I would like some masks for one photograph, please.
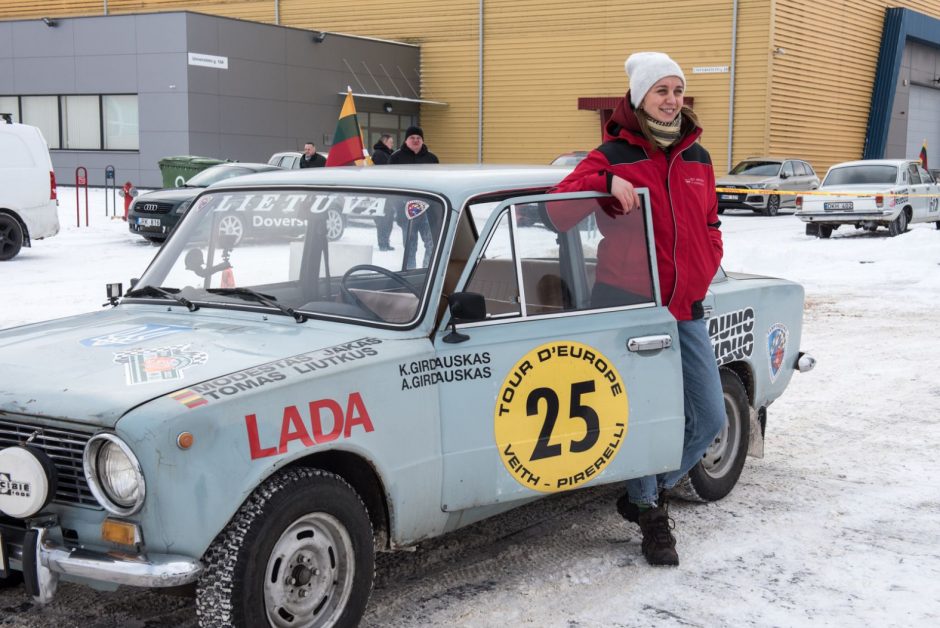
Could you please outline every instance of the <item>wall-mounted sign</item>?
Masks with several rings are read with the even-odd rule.
[[[222,69],[228,69],[228,59],[227,57],[189,52],[188,55],[188,61],[189,65],[201,66]]]
[[[718,73],[726,73],[730,70],[728,66],[701,66],[692,68],[693,74]]]

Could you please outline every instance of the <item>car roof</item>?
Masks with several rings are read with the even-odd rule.
[[[754,161],[769,161],[773,162],[794,161],[801,161],[808,162],[808,159],[799,157],[787,157],[765,156],[754,156],[752,157],[748,157],[741,159],[739,163],[743,162]]]
[[[311,168],[299,170],[285,170],[241,176],[235,181],[225,181],[209,186],[213,189],[270,186],[297,186],[364,187],[423,191],[441,194],[449,199],[454,207],[460,207],[470,198],[491,193],[510,192],[520,195],[535,194],[558,183],[573,168],[562,166],[549,166],[541,165],[525,166],[468,164],[464,165],[425,165]]]
[[[275,170],[280,168],[266,163],[242,162],[226,162],[224,163],[216,164],[209,167],[243,167],[262,171]]]
[[[902,164],[913,163],[911,162],[917,163],[920,161],[916,159],[869,159],[865,160],[857,160],[839,163],[832,166],[830,169],[852,166],[877,165],[881,165],[898,166]]]

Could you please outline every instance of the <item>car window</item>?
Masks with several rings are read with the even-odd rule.
[[[781,162],[777,161],[760,161],[755,160],[751,161],[743,161],[739,163],[731,170],[729,174],[736,175],[763,176],[777,176],[781,168]]]
[[[466,290],[484,295],[488,318],[549,315],[581,310],[655,303],[649,259],[644,211],[617,217],[621,243],[618,255],[610,251],[604,257],[606,264],[617,267],[605,269],[601,274],[616,272],[620,284],[615,296],[601,286],[596,289],[598,271],[598,251],[603,245],[603,229],[613,221],[602,209],[603,204],[611,202],[609,198],[593,198],[544,201],[512,205],[502,210],[481,254],[474,264]],[[603,301],[597,299],[598,291],[603,291]]]
[[[225,165],[211,167],[198,173],[186,181],[186,187],[206,187],[214,183],[238,176],[255,173],[256,170],[244,167]]]
[[[874,184],[895,184],[898,177],[898,167],[891,165],[872,165],[864,164],[834,168],[827,173],[823,186]]]
[[[932,176],[928,171],[924,170],[921,165],[917,164],[916,166],[920,176],[921,182],[927,184],[934,183],[934,180]]]
[[[805,176],[809,174],[804,168],[804,162],[796,161],[791,162],[795,176]]]
[[[910,183],[915,184],[919,184],[921,180],[920,175],[918,171],[918,165],[914,163],[908,163],[907,169],[908,179]]]
[[[794,165],[792,161],[788,161],[784,163],[781,174],[788,177],[795,176]]]
[[[816,176],[816,173],[812,166],[807,162],[801,162],[805,169],[807,175],[814,176]]]
[[[433,261],[444,224],[445,202],[434,195],[334,189],[324,190],[273,188],[265,190],[221,190],[199,196],[137,285],[180,290],[181,295],[200,305],[215,307],[271,307],[270,302],[313,316],[339,317],[358,324],[408,325],[416,322],[428,293],[429,266]],[[403,231],[395,228],[394,247],[378,247],[377,227],[383,220],[391,222],[397,214],[405,225]],[[343,218],[348,224],[338,239],[328,239],[329,220]],[[248,294],[250,290],[261,294],[268,302]]]

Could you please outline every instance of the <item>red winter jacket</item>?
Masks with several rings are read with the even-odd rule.
[[[653,150],[641,131],[634,110],[629,106],[629,91],[605,127],[603,144],[591,152],[553,191],[558,193],[582,191],[609,192],[609,174],[619,176],[637,187],[649,188],[660,287],[664,302],[678,321],[702,317],[700,304],[721,261],[723,249],[718,217],[714,175],[709,154],[697,141],[702,131],[688,119],[684,120],[681,140],[669,150],[668,156],[661,150]],[[598,215],[598,226],[604,238],[598,249],[597,281],[629,291],[636,290],[618,269],[646,261],[632,259],[630,248],[619,245],[624,222]]]

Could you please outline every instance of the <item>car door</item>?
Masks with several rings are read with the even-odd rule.
[[[794,168],[795,162],[788,160],[783,163],[781,170],[781,180],[780,187],[785,190],[803,190],[801,179]],[[781,194],[781,205],[794,203],[796,194]]]
[[[910,161],[906,165],[906,177],[910,183],[910,191],[909,196],[905,204],[909,205],[912,209],[912,213],[909,222],[922,221],[927,212],[929,190],[927,185],[923,183],[919,171],[919,164]]]
[[[489,218],[456,286],[455,299],[468,293],[482,294],[487,316],[458,320],[446,312],[442,322],[456,321],[453,329],[442,328],[432,337],[437,359],[427,367],[440,388],[443,470],[442,509],[451,511],[510,501],[674,469],[679,465],[684,426],[676,321],[662,305],[655,273],[649,208],[620,217],[628,235],[617,242],[631,251],[627,281],[634,291],[614,306],[595,307],[591,296],[597,269],[597,250],[613,220],[600,209],[599,195],[582,193],[521,198],[502,202]],[[541,218],[521,227],[517,216],[534,212]]]
[[[940,205],[940,197],[937,196],[940,190],[932,175],[919,164],[915,164],[919,173],[922,184],[921,192],[925,195],[923,198],[923,207],[924,211],[919,215],[914,217],[914,221],[922,221],[935,220],[938,215],[938,205]]]

